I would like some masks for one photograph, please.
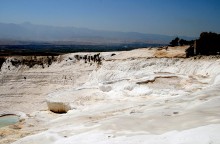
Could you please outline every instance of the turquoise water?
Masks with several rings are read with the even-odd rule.
[[[0,117],[0,128],[3,127],[17,123],[19,120],[18,116],[12,115],[8,115],[10,116],[6,116]]]

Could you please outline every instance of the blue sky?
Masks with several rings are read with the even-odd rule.
[[[0,0],[0,22],[7,23],[17,23],[30,22],[35,24],[39,24],[61,26],[66,26],[83,27],[92,29],[121,31],[138,32],[156,34],[174,35],[197,36],[203,31],[210,31],[220,33],[220,0]]]

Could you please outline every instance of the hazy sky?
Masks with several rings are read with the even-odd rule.
[[[0,22],[7,23],[17,23],[30,22],[36,24],[40,24],[60,26],[65,26],[84,27],[92,29],[124,31],[138,32],[156,34],[176,35],[197,36],[203,31],[211,31],[220,33],[220,0],[0,0]]]

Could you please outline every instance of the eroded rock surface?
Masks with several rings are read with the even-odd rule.
[[[4,128],[4,133],[7,130],[16,132],[3,137],[0,144],[10,139],[10,142],[15,141],[15,144],[27,144],[32,142],[52,144],[65,143],[156,143],[199,143],[206,144],[210,143],[217,144],[220,142],[220,76],[220,61],[218,57],[200,57],[184,58],[184,53],[186,48],[173,50],[168,48],[159,50],[149,49],[143,49],[124,52],[102,53],[99,55],[102,59],[102,63],[81,60],[77,58],[91,55],[95,55],[98,53],[87,53],[69,54],[60,56],[48,67],[42,68],[42,65],[36,65],[31,68],[25,65],[14,66],[9,62],[3,63],[1,73],[0,111],[21,111],[28,115],[22,123],[22,128],[14,131],[13,127]]]

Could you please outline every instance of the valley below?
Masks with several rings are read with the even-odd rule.
[[[185,52],[188,46],[180,47],[150,48],[135,49],[130,51],[102,52],[101,53],[93,52],[74,53],[55,56],[17,56],[5,57],[5,61],[2,62],[0,74],[0,118],[7,115],[17,115],[20,121],[15,124],[0,128],[0,144],[10,143],[17,144],[75,144],[88,144],[92,143],[99,144],[118,144],[122,143],[131,144],[147,144],[220,144],[220,61],[219,56],[198,56],[187,58]]]

